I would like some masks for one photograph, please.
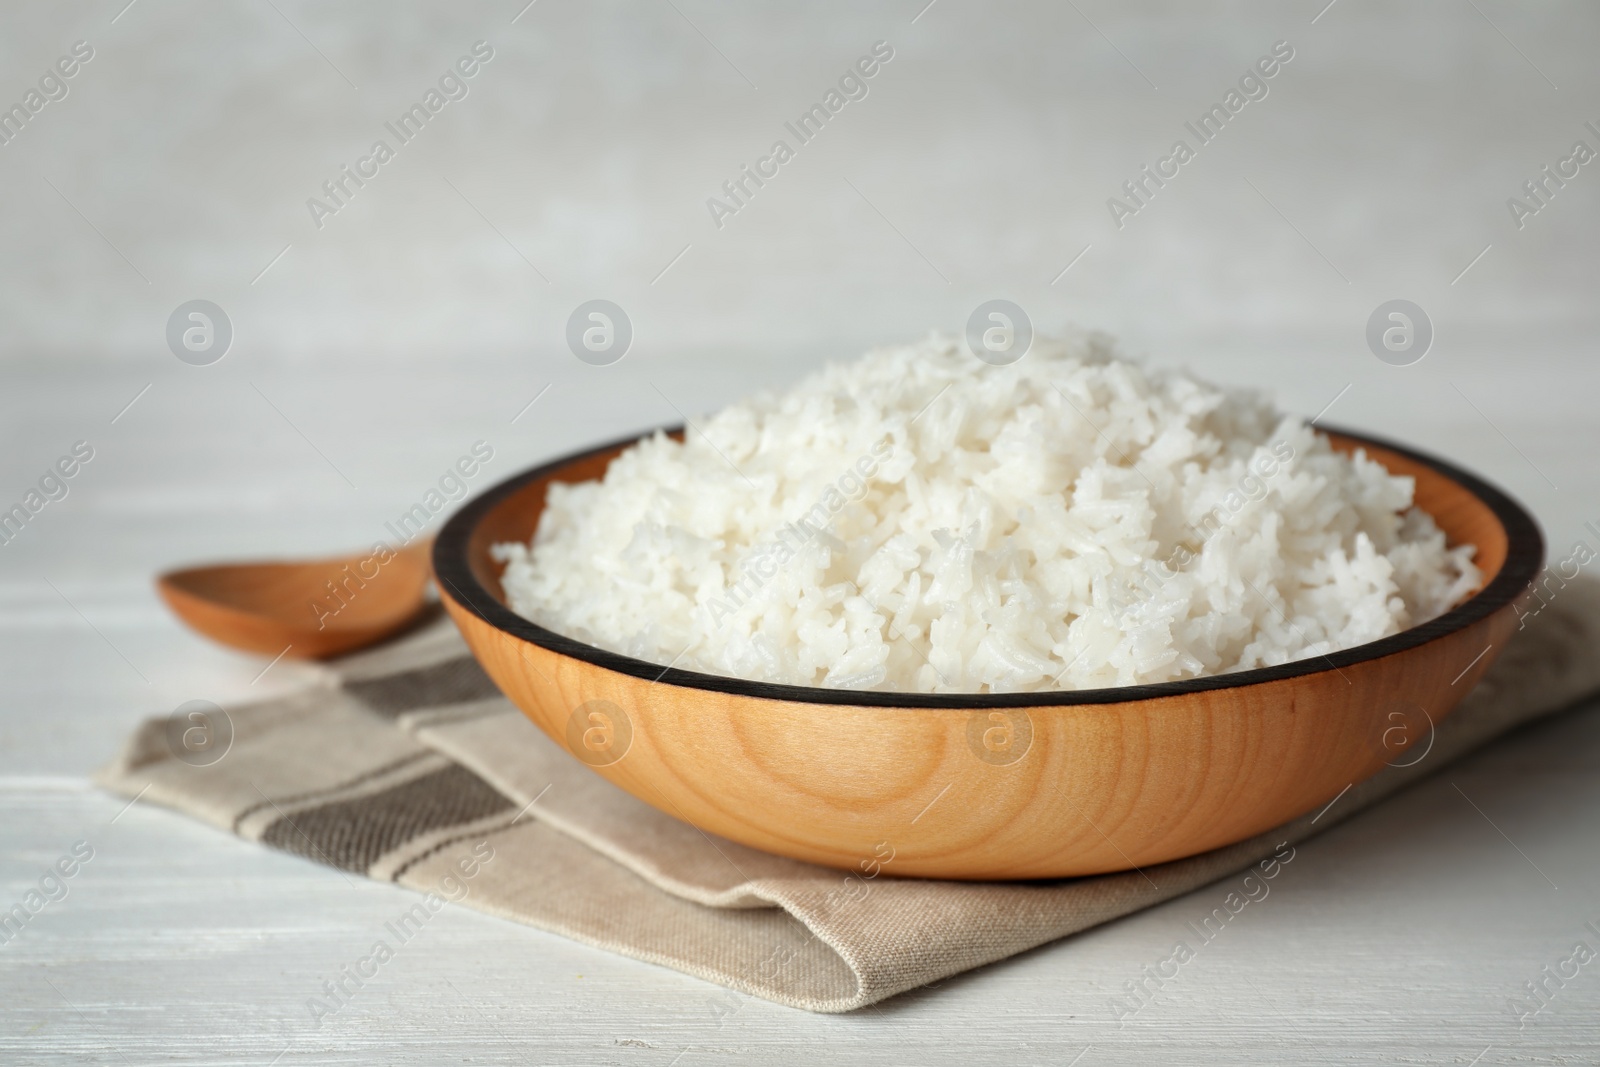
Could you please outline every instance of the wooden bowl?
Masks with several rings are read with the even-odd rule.
[[[764,684],[661,666],[596,648],[542,628],[507,609],[489,546],[532,536],[550,483],[594,480],[631,440],[609,444],[510,478],[470,502],[444,526],[434,548],[434,567],[443,601],[487,674],[542,730],[605,778],[670,815],[751,847],[825,865],[876,871],[879,862],[889,874],[952,879],[1030,879],[1088,875],[1156,864],[1240,841],[1315,809],[1388,764],[1403,763],[1481,677],[1516,627],[1513,604],[1541,567],[1544,542],[1532,518],[1501,491],[1447,464],[1386,442],[1335,431],[1326,435],[1341,452],[1362,448],[1392,472],[1415,478],[1417,500],[1455,543],[1472,543],[1484,588],[1444,616],[1381,640],[1323,657],[1214,677],[1108,689],[992,695],[920,695]]]

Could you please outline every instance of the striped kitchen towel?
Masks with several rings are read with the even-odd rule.
[[[1293,846],[1520,724],[1556,711],[1600,688],[1600,581],[1572,581],[1525,624],[1483,682],[1436,731],[1426,757],[1355,786],[1319,818],[1309,815],[1252,840],[1143,871],[1043,883],[958,883],[851,874],[778,857],[700,832],[607,783],[530,724],[485,677],[448,620],[441,619],[383,648],[334,663],[324,683],[289,697],[220,711],[184,705],[173,717],[146,721],[97,780],[118,793],[150,800],[307,859],[419,891],[420,918],[450,901],[694,975],[732,989],[810,1011],[845,1012],[1112,920],[1254,866],[1265,879],[1293,858]]]

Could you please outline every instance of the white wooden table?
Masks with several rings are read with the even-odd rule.
[[[1595,301],[1600,175],[1587,167],[1518,231],[1504,201],[1600,118],[1596,15],[1586,7],[1286,5],[1203,18],[1186,5],[1156,19],[1097,3],[1021,5],[1000,15],[953,0],[759,14],[684,2],[614,10],[516,1],[402,14],[377,5],[341,13],[311,6],[113,4],[67,9],[44,5],[0,12],[0,103],[20,95],[76,39],[92,40],[97,55],[0,156],[0,506],[9,507],[78,439],[96,456],[0,555],[0,909],[10,907],[81,840],[94,856],[17,936],[0,945],[0,1062],[11,1063],[784,1063],[828,1057],[838,1063],[1567,1063],[1600,1061],[1600,961],[1583,968],[1521,1030],[1506,1004],[1600,921],[1600,707],[1534,727],[1304,846],[1283,878],[1122,1029],[1108,1001],[1221,899],[1219,887],[848,1017],[810,1017],[701,982],[452,908],[339,1014],[315,1027],[305,1001],[409,901],[403,890],[358,881],[91,789],[85,779],[139,720],[199,697],[223,703],[292,690],[315,668],[236,657],[180,630],[152,595],[151,573],[193,559],[335,551],[369,544],[479,438],[497,449],[477,487],[558,452],[706,409],[869,343],[962,324],[978,301],[1005,294],[1048,329],[1078,319],[1217,380],[1270,388],[1288,408],[1410,442],[1486,474],[1530,504],[1561,551],[1600,518]],[[897,50],[861,100],[720,231],[703,201],[879,38]],[[320,231],[303,202],[478,38],[497,48],[471,89]],[[1294,41],[1297,57],[1223,135],[1119,232],[1103,203],[1278,38]],[[595,295],[620,301],[636,322],[635,348],[614,368],[581,365],[560,340],[567,313]],[[1403,369],[1380,364],[1361,340],[1367,314],[1392,296],[1419,301],[1439,328],[1428,358]],[[162,338],[171,309],[196,296],[223,304],[237,328],[232,352],[209,368],[180,364]]]

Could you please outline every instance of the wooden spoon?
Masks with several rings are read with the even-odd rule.
[[[326,658],[365,647],[390,636],[414,620],[424,607],[424,593],[431,573],[429,559],[432,537],[401,548],[315,561],[270,561],[221,564],[170,571],[157,577],[157,589],[172,611],[192,629],[224,645],[263,655],[310,659]]]

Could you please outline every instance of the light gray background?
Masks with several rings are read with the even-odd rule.
[[[1537,512],[1561,555],[1600,513],[1595,416],[1600,161],[1587,167],[1519,231],[1505,201],[1600,121],[1600,13],[1590,4],[1299,2],[1291,4],[809,4],[347,4],[118,1],[0,9],[0,104],[10,104],[80,38],[97,55],[0,155],[0,506],[9,507],[74,440],[91,440],[97,456],[0,556],[0,904],[7,905],[80,836],[98,849],[73,891],[0,951],[6,1060],[120,1062],[284,1061],[695,1062],[803,1058],[827,1042],[835,1059],[1029,1063],[1106,1062],[1520,1062],[1596,1055],[1600,974],[1588,969],[1521,1033],[1503,1003],[1600,917],[1596,715],[1569,716],[1453,773],[1504,836],[1441,778],[1308,846],[1269,900],[1184,971],[1183,987],[1117,1032],[1105,1000],[1214,902],[1207,892],[852,1018],[814,1018],[753,1000],[717,1026],[711,986],[458,911],[332,1023],[311,1031],[302,1001],[407,901],[138,806],[111,823],[121,805],[82,784],[137,720],[198,697],[223,702],[293,689],[316,669],[233,656],[179,630],[149,591],[152,572],[198,558],[339,551],[367,544],[479,438],[497,451],[475,488],[565,450],[700,411],[877,343],[959,328],[981,300],[1014,299],[1045,332],[1072,322],[1117,333],[1133,353],[1267,391],[1295,409],[1433,450],[1508,487]],[[1280,39],[1297,54],[1256,101],[1120,231],[1104,203]],[[704,203],[880,39],[896,50],[869,88],[719,231]],[[341,213],[316,228],[304,203],[481,38],[496,57]],[[1411,367],[1384,366],[1365,347],[1367,315],[1393,297],[1420,303],[1437,329],[1429,356]],[[570,310],[600,296],[628,309],[636,340],[615,367],[584,366],[562,340]],[[236,330],[230,354],[209,368],[180,364],[163,340],[168,314],[195,297],[221,304]]]

